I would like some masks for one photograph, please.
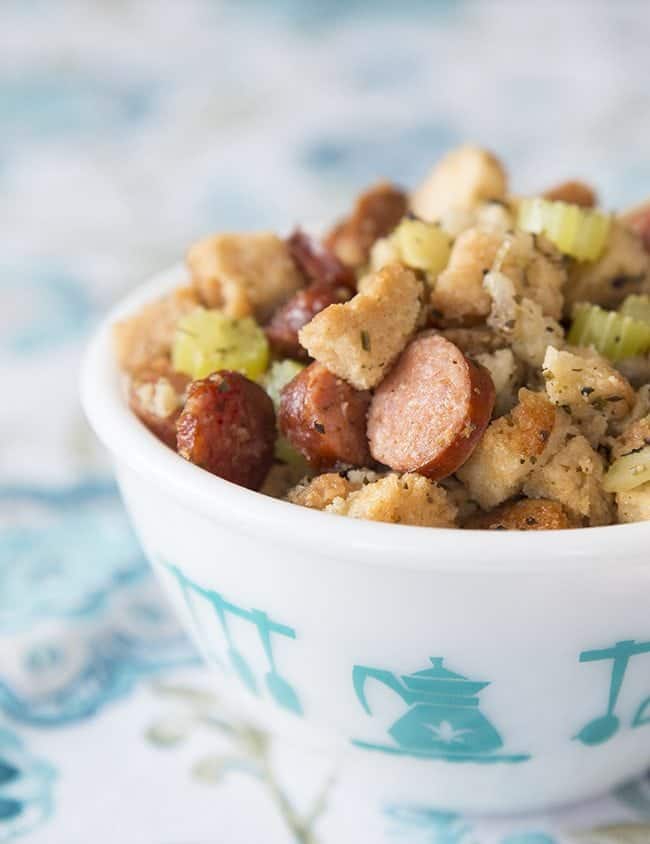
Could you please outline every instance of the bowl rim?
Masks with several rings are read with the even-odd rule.
[[[112,339],[112,325],[154,299],[190,280],[183,264],[177,264],[139,285],[111,309],[94,333],[82,359],[79,391],[84,412],[97,436],[115,458],[206,517],[235,526],[242,532],[259,536],[260,532],[281,544],[300,545],[321,556],[338,556],[365,563],[433,571],[499,571],[528,574],[599,568],[609,571],[629,554],[636,564],[650,564],[650,555],[643,554],[644,544],[650,542],[650,522],[583,528],[529,532],[436,528],[389,524],[344,518],[291,504],[230,483],[182,459],[150,433],[132,412],[124,398],[124,378],[115,361]],[[327,550],[314,543],[314,535],[327,538]]]

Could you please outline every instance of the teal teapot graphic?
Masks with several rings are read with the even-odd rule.
[[[353,686],[358,699],[366,712],[372,715],[366,694],[367,681],[373,680],[384,685],[400,696],[409,709],[387,731],[396,744],[382,745],[359,741],[353,742],[358,746],[386,752],[443,759],[450,761],[524,761],[528,755],[508,756],[496,754],[503,746],[503,739],[497,730],[479,709],[478,693],[490,684],[485,681],[474,681],[443,667],[443,657],[430,657],[431,667],[411,674],[399,676],[387,670],[356,665],[353,669]]]

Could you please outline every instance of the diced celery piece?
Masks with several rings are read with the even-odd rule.
[[[397,248],[400,258],[407,266],[424,271],[432,275],[436,276],[444,269],[448,262],[451,249],[450,240],[447,234],[437,225],[414,219],[404,218],[397,227],[390,238]]]
[[[624,315],[643,322],[650,324],[650,296],[644,295],[630,295],[624,301],[620,307],[619,312]]]
[[[259,378],[268,367],[269,353],[268,342],[264,333],[253,318],[232,319],[219,310],[198,308],[180,319],[177,325],[172,350],[172,365],[175,370],[185,373],[194,379],[203,378],[218,370],[232,370],[240,372],[253,380]]]
[[[300,372],[304,369],[304,364],[291,359],[285,359],[273,363],[268,371],[264,376],[262,380],[262,385],[272,400],[277,413],[280,403],[280,394],[283,387],[288,383]]]
[[[582,261],[593,261],[600,257],[606,245],[610,226],[610,216],[596,210],[583,208],[577,205],[535,197],[522,200],[519,205],[518,225],[521,229],[536,234],[545,234],[552,243],[563,253]]]
[[[582,303],[575,306],[573,313],[573,321],[567,339],[570,344],[576,346],[592,346],[599,352],[612,361],[616,361],[642,354],[650,350],[650,325],[615,311],[607,311],[595,305]]]
[[[615,460],[603,479],[603,488],[608,492],[626,492],[636,488],[650,481],[650,446],[645,446],[639,451],[635,451],[624,455]]]

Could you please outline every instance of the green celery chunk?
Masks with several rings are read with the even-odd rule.
[[[269,347],[265,334],[252,317],[234,319],[226,316],[221,310],[198,308],[179,320],[172,347],[172,365],[174,369],[196,379],[203,378],[218,370],[229,370],[238,371],[253,380],[258,379],[267,369],[269,358]]]

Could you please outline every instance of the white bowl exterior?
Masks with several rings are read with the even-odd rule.
[[[227,697],[268,729],[344,754],[347,770],[358,774],[359,787],[383,800],[469,811],[504,812],[521,811],[594,796],[644,770],[650,758],[650,642],[648,525],[636,525],[580,531],[496,535],[360,523],[279,503],[230,485],[189,465],[155,441],[122,405],[105,325],[88,354],[83,377],[83,402],[96,431],[118,458],[118,477],[133,523],[178,612],[215,671],[215,682]],[[442,659],[446,669],[487,685],[470,700],[407,693],[402,677],[430,667],[430,658]],[[161,290],[178,280],[178,271],[157,284]],[[269,627],[270,658],[261,632]],[[602,720],[609,707],[616,717]]]
[[[614,712],[621,722],[616,735],[599,745],[588,745],[575,738],[585,725],[606,713],[614,659],[580,662],[581,653],[610,649],[619,641],[650,644],[647,565],[618,567],[609,547],[611,569],[590,579],[582,573],[527,574],[525,564],[537,562],[534,535],[520,573],[488,571],[474,574],[379,567],[367,561],[327,554],[327,521],[310,554],[293,544],[289,512],[284,543],[230,526],[226,508],[220,521],[198,514],[124,465],[118,470],[121,487],[140,537],[180,615],[216,672],[215,683],[265,727],[298,740],[349,749],[345,764],[358,767],[360,781],[386,801],[431,804],[457,810],[510,812],[579,799],[597,794],[645,769],[650,758],[650,724],[631,725],[650,717],[650,704],[638,715],[650,692],[650,653],[630,655]],[[352,683],[355,664],[404,676],[429,667],[429,657],[444,658],[444,667],[472,680],[490,682],[479,695],[479,711],[499,733],[503,747],[477,752],[462,762],[457,750],[465,740],[450,708],[447,758],[419,756],[357,747],[354,741],[399,750],[401,745],[387,732],[395,721],[415,707],[382,681],[370,677],[365,684],[371,715],[365,711]],[[252,610],[295,632],[295,638],[282,632],[270,634],[277,672],[292,687],[301,710],[299,716],[271,697],[265,679],[270,667]],[[233,647],[243,656],[258,689],[253,695],[229,662],[225,631],[212,602],[198,590],[217,593],[226,604],[226,623]]]

